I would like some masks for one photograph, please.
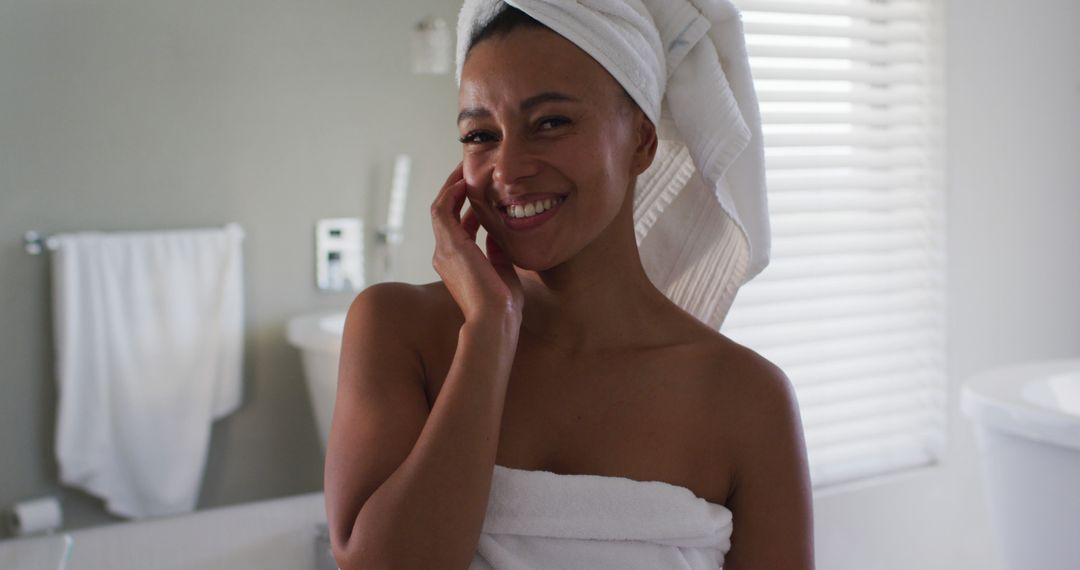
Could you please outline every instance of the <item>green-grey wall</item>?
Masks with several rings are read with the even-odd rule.
[[[314,288],[314,222],[323,217],[363,217],[370,234],[384,207],[394,154],[407,151],[414,159],[402,267],[395,280],[419,283],[438,279],[430,264],[433,242],[427,205],[461,155],[455,126],[456,90],[452,75],[424,76],[410,73],[410,32],[415,22],[430,13],[454,25],[458,0],[350,1],[0,0],[0,285],[0,506],[52,493],[62,497],[68,529],[111,521],[96,498],[59,486],[53,444],[57,392],[54,378],[49,257],[27,255],[20,240],[27,229],[45,232],[174,229],[239,223],[245,228],[245,388],[243,408],[215,424],[199,509],[322,489],[322,458],[297,351],[285,339],[285,322],[294,314],[348,307],[353,293],[322,293]]]

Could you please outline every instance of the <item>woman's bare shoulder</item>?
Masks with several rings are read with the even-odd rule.
[[[778,409],[793,404],[794,393],[789,379],[781,368],[756,350],[740,343],[715,330],[712,338],[708,341],[705,360],[709,378],[702,378],[712,385],[711,396],[726,403],[727,419],[729,430],[732,422],[746,425],[766,415],[776,413]]]
[[[742,379],[740,384],[757,384],[777,381],[779,375],[783,374],[779,367],[760,353],[752,348],[742,344],[718,331],[714,331],[715,335],[710,344],[712,348],[710,353],[717,363],[733,372],[737,372]]]
[[[367,287],[354,299],[354,304],[363,297],[366,302],[376,304],[384,311],[397,313],[404,320],[420,319],[426,321],[433,317],[452,320],[456,316],[460,317],[461,313],[442,280],[423,284],[389,281],[374,284]]]
[[[812,557],[812,488],[800,411],[794,386],[781,368],[751,348],[732,342],[733,356],[731,360],[735,389],[728,395],[733,399],[727,407],[723,425],[729,435],[724,452],[731,458],[729,489],[726,505],[734,514],[738,531],[733,535],[731,551],[725,567],[758,568],[782,560],[777,566],[802,568]],[[776,549],[776,536],[790,537],[781,550]]]
[[[362,319],[373,319],[383,331],[403,337],[413,342],[426,345],[436,338],[442,337],[447,328],[463,320],[460,312],[442,281],[423,284],[387,281],[370,285],[358,294],[349,308],[350,320]]]

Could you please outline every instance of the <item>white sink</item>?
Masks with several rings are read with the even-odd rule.
[[[991,521],[1007,569],[1077,570],[1080,559],[1080,461],[1080,359],[1062,359],[1019,364],[986,371],[969,379],[962,388],[961,408],[973,423]]]
[[[73,544],[65,567],[59,564],[65,535],[31,537],[0,541],[0,568],[17,570],[140,570],[148,568],[159,570],[227,570],[257,568],[261,570],[284,570],[336,568],[317,527],[326,521],[323,493],[312,493],[199,511],[189,514],[105,525],[68,532]]]
[[[341,344],[347,309],[334,311],[299,315],[289,320],[287,328],[288,342],[300,350],[306,383],[319,430],[322,447],[325,454],[336,391]]]

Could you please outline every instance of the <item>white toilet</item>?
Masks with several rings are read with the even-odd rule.
[[[962,387],[961,408],[973,423],[991,522],[1007,570],[1080,570],[1080,358],[1027,363],[995,369],[973,376]]]
[[[289,320],[287,327],[287,338],[289,343],[300,350],[305,379],[318,428],[323,452],[325,453],[333,410],[337,382],[341,343],[346,315],[345,309],[337,311],[300,315]]]

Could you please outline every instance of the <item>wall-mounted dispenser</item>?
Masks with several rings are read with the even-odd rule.
[[[365,287],[363,241],[363,221],[357,218],[336,218],[318,220],[316,227],[316,281],[318,289],[332,291],[359,291]]]

